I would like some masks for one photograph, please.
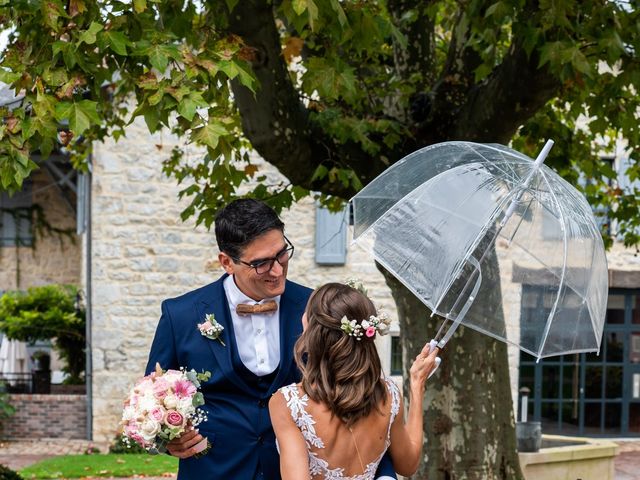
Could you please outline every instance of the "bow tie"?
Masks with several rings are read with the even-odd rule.
[[[236,313],[240,315],[244,315],[256,313],[265,313],[278,311],[277,310],[278,307],[275,301],[271,300],[263,303],[253,304],[238,304],[236,307]]]

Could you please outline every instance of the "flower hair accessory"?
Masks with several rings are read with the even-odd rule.
[[[345,316],[342,317],[341,322],[341,328],[347,335],[355,337],[359,342],[363,336],[370,338],[375,337],[376,334],[385,335],[389,333],[390,321],[386,315],[381,311],[377,317],[373,315],[366,319],[360,321],[356,320],[350,320]]]
[[[367,289],[364,286],[361,280],[357,278],[348,278],[345,283],[346,285],[359,291],[366,296],[368,295]]]

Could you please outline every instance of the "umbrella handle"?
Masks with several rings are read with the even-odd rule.
[[[482,282],[482,275],[479,262],[475,257],[471,256],[467,259],[475,268],[478,273],[478,277],[472,290],[465,303],[449,328],[444,335],[438,342],[437,346],[441,349],[445,346],[464,318],[471,307],[476,297]],[[443,330],[447,320],[445,319],[435,337],[436,341],[440,336],[440,335]],[[457,306],[457,300],[452,309],[452,310]]]

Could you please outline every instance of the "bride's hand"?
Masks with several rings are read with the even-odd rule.
[[[441,358],[437,357],[439,349],[433,340],[425,345],[414,361],[410,369],[410,380],[411,388],[417,390],[417,393],[423,393],[425,388],[426,381],[432,373],[438,366]]]

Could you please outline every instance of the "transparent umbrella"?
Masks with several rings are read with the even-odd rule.
[[[446,318],[436,337],[440,348],[445,345],[460,323],[516,346],[538,358],[568,353],[599,351],[607,302],[608,274],[603,242],[591,208],[582,195],[552,170],[542,163],[552,145],[550,140],[536,161],[503,145],[451,142],[436,144],[412,153],[389,168],[351,199],[354,216],[354,241],[370,250],[377,261],[401,282],[435,314]],[[483,290],[498,293],[476,298],[482,284]]]

